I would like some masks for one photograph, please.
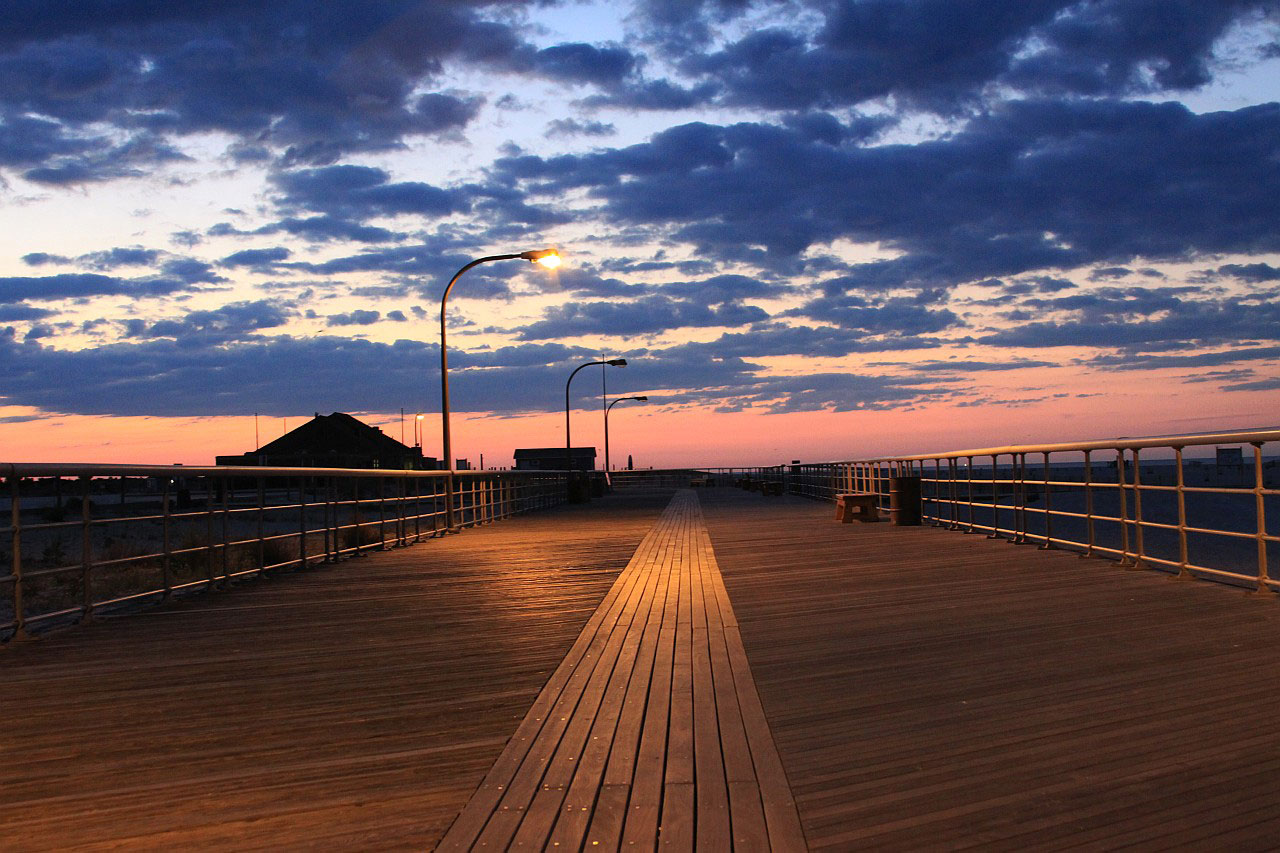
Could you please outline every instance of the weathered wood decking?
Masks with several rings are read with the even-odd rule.
[[[804,841],[790,791],[765,719],[694,492],[678,492],[522,721],[509,744],[440,845],[445,850],[526,848],[652,849],[659,844],[674,850],[804,849]]]
[[[777,500],[713,490],[703,495],[704,514],[748,654],[811,848],[908,850],[970,847],[991,850],[1086,848],[1274,849],[1280,842],[1280,682],[1270,657],[1280,645],[1280,605],[1216,583],[1178,583],[1155,571],[1127,572],[1114,563],[941,529],[831,523],[829,505],[776,505]]]
[[[135,848],[428,849],[453,825],[450,842],[585,842],[662,841],[720,849],[727,832],[752,845],[846,849],[1141,847],[1266,848],[1280,843],[1280,684],[1268,666],[1280,635],[1280,606],[1211,584],[1169,582],[1163,575],[938,529],[836,524],[829,505],[714,488],[701,492],[701,516],[686,495],[655,525],[667,500],[618,498],[509,521],[423,545],[247,586],[231,593],[62,633],[31,645],[0,649],[0,849]],[[766,815],[793,794],[805,837]]]
[[[406,548],[245,585],[237,590],[59,633],[28,645],[0,649],[0,850],[124,849],[428,849],[441,837],[502,749],[517,724],[668,500],[657,496],[625,500],[607,515],[590,506],[525,516]]]

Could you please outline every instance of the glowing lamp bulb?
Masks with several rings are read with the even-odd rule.
[[[555,253],[548,253],[536,259],[535,262],[549,269],[554,269],[560,266],[562,262],[561,257]]]

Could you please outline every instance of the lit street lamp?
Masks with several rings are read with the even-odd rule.
[[[631,401],[648,402],[647,396],[634,396],[630,397],[619,398],[607,404],[604,417],[604,440],[605,460],[606,482],[608,479],[610,470],[609,455],[609,446],[608,415],[613,406],[620,402],[627,401]]]
[[[443,441],[443,458],[448,475],[446,479],[446,529],[454,530],[454,513],[453,464],[450,428],[450,410],[447,372],[446,317],[445,311],[448,297],[455,283],[471,268],[486,262],[514,259],[523,259],[554,269],[560,265],[561,259],[556,250],[549,249],[482,257],[465,264],[448,282],[441,299],[440,325],[441,337],[441,381],[442,395],[441,406]]]
[[[575,374],[584,368],[596,365],[603,365],[624,367],[628,364],[625,359],[620,358],[604,361],[594,361],[585,363],[576,368],[570,375],[566,385],[565,395],[566,405],[566,470],[572,469],[572,457],[570,435],[570,385]]]

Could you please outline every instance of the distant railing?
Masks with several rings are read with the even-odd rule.
[[[0,526],[0,574],[0,639],[25,636],[33,627],[93,618],[95,612],[164,599],[186,591],[218,588],[240,578],[342,559],[368,550],[404,546],[440,534],[445,528],[445,487],[451,472],[371,469],[0,464],[7,486],[0,505],[9,526]],[[460,472],[454,472],[455,522],[464,528],[562,502],[567,494],[563,472]]]
[[[788,492],[827,501],[844,492],[875,492],[887,508],[892,477],[920,477],[924,520],[938,526],[1022,542],[1039,542],[1042,548],[1067,547],[1087,555],[1110,557],[1131,568],[1157,568],[1176,573],[1180,579],[1205,578],[1240,584],[1269,592],[1278,581],[1269,577],[1269,569],[1280,557],[1280,459],[1263,452],[1280,448],[1280,431],[1245,432],[1002,447],[852,461],[777,467],[760,476],[785,479]],[[1216,446],[1217,455],[1197,455]]]

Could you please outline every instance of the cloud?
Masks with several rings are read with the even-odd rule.
[[[282,192],[281,205],[286,208],[300,208],[315,211],[340,219],[359,219],[372,216],[408,215],[438,217],[469,209],[467,195],[459,190],[447,190],[420,182],[391,182],[389,173],[379,168],[349,165],[336,165],[320,168],[278,172],[272,176],[272,181]]]
[[[148,323],[142,319],[127,322],[127,338],[173,338],[181,347],[207,347],[253,337],[259,331],[284,325],[294,313],[278,302],[268,300],[233,302],[216,309],[191,311],[177,319],[166,319]]]
[[[222,266],[235,267],[240,266],[263,267],[269,267],[286,260],[291,256],[291,251],[283,247],[272,247],[270,248],[241,250],[225,257],[219,262]]]
[[[329,324],[333,326],[370,325],[377,322],[381,317],[380,311],[358,309],[347,313],[329,315],[326,319]]]
[[[1259,262],[1248,264],[1228,264],[1217,267],[1217,275],[1234,277],[1247,282],[1258,283],[1272,281],[1280,281],[1280,268],[1275,267],[1268,264]]]
[[[1173,300],[1163,304],[1167,310],[1155,319],[1136,321],[1126,317],[1120,306],[1103,304],[1093,320],[1048,321],[1027,323],[976,338],[978,343],[992,346],[1041,348],[1050,347],[1149,347],[1153,345],[1219,345],[1243,340],[1280,341],[1280,302],[1248,303],[1240,299],[1188,301]]]
[[[68,273],[41,277],[0,277],[0,301],[11,302],[25,300],[42,301],[100,296],[127,296],[135,298],[170,294],[188,289],[193,282],[180,277],[164,278],[125,279],[94,273]]]
[[[628,302],[602,302],[574,303],[544,308],[544,319],[512,330],[519,340],[535,340],[578,335],[634,335],[651,334],[676,328],[726,326],[734,327],[767,319],[767,313],[758,307],[729,302],[717,306],[690,300],[679,300],[660,295],[650,295]]]
[[[20,303],[0,303],[0,322],[12,322],[19,321],[23,322],[40,320],[55,314],[57,312]]]
[[[317,4],[303,0],[176,4],[19,1],[8,5],[0,46],[0,165],[23,169],[28,180],[61,185],[141,175],[184,155],[167,141],[171,137],[213,132],[232,136],[231,153],[241,162],[277,158],[283,164],[328,165],[348,153],[397,149],[416,136],[448,137],[466,127],[480,110],[481,98],[433,86],[448,64],[495,67],[572,84],[608,85],[627,75],[640,60],[623,46],[571,43],[537,49],[522,41],[517,17],[499,12],[497,21],[488,17],[490,2],[395,0],[373,4],[345,1]]]
[[[1081,101],[1021,101],[997,107],[946,138],[913,144],[865,146],[815,141],[796,129],[758,123],[681,125],[655,134],[650,141],[622,148],[546,158],[524,154],[498,159],[494,176],[550,199],[585,189],[611,225],[658,226],[705,257],[759,263],[795,258],[812,246],[841,238],[899,250],[899,257],[857,265],[849,273],[850,286],[871,289],[947,286],[963,282],[1093,264],[1118,265],[1136,258],[1179,260],[1201,253],[1280,251],[1280,236],[1270,224],[1280,218],[1280,181],[1274,140],[1280,137],[1280,103],[1198,115],[1176,103]]]
[[[566,119],[556,119],[549,122],[544,135],[549,138],[579,136],[601,137],[614,135],[617,131],[615,125],[598,121],[582,121],[571,118]]]
[[[887,98],[900,106],[951,115],[983,104],[993,87],[1031,95],[1116,96],[1197,89],[1211,81],[1215,44],[1234,24],[1273,4],[1239,0],[1206,3],[1188,0],[839,0],[812,8],[823,17],[812,36],[790,23],[754,28],[712,52],[704,52],[709,24],[695,3],[685,15],[649,12],[656,22],[681,20],[697,34],[691,38],[672,37],[670,24],[660,27],[667,49],[679,56],[679,69],[686,77],[717,84],[721,103],[781,110],[852,106]]]

